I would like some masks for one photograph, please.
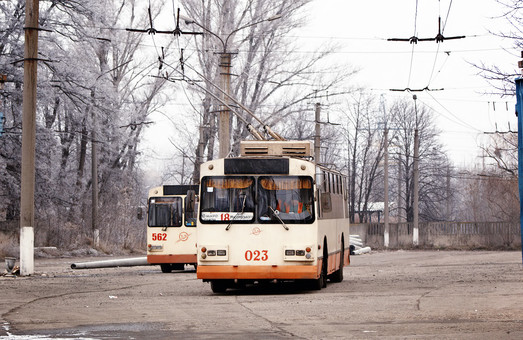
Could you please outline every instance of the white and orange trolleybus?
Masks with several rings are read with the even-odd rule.
[[[223,292],[228,288],[269,281],[308,280],[314,289],[326,287],[328,278],[333,282],[343,281],[343,267],[349,264],[349,228],[346,177],[340,173],[317,165],[311,161],[311,142],[293,141],[246,141],[241,143],[241,157],[217,159],[202,164],[200,172],[200,190],[198,224],[198,255],[197,278],[211,283],[212,292]]]
[[[197,185],[164,185],[150,189],[148,197],[147,238],[147,262],[151,264],[160,264],[162,272],[167,273],[173,270],[183,270],[185,264],[192,264],[196,266],[197,261],[196,256],[196,213],[197,209],[196,198],[196,194],[199,190]]]

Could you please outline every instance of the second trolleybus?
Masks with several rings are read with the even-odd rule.
[[[147,236],[147,263],[160,265],[162,272],[167,273],[173,270],[183,270],[186,264],[197,265],[196,253],[196,230],[197,220],[196,216],[197,206],[196,201],[197,185],[164,185],[150,189],[148,197]]]

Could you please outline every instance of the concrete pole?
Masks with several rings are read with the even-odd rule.
[[[413,245],[415,246],[419,245],[419,135],[417,126],[415,130],[414,145],[414,158],[413,162],[414,170],[414,179],[413,177],[414,184],[413,193],[414,197],[413,208],[413,224],[414,222],[413,231]]]
[[[224,158],[228,156],[230,148],[230,110],[224,105],[220,105],[219,130],[219,158]],[[224,92],[222,95],[222,100],[229,105],[230,86],[231,64],[231,53],[224,52],[220,54],[220,63],[221,87]]]
[[[320,118],[321,108],[321,104],[316,102],[315,107],[315,134],[314,149],[314,153],[315,163],[318,164],[320,163],[320,150],[321,144],[320,146],[321,141],[320,137],[321,133]]]
[[[522,264],[523,262],[523,61],[519,61],[518,65],[521,69],[521,76],[515,80],[516,90],[516,110],[518,129],[518,185],[520,200],[520,231],[521,235],[522,255]],[[523,59],[523,50],[520,55]]]
[[[20,273],[24,276],[34,274],[34,202],[35,180],[35,158],[36,112],[37,72],[38,44],[38,34],[39,0],[26,0],[26,14],[24,32],[25,30],[24,67],[23,104],[22,135],[22,159],[21,182],[20,235]]]
[[[451,220],[450,201],[450,195],[451,197],[450,188],[450,165],[447,165],[447,170],[446,189],[447,196],[446,201],[446,220],[449,221]]]
[[[389,198],[388,191],[389,193],[388,172],[388,130],[389,129],[385,128],[384,133],[384,190],[384,228],[385,226],[384,235],[384,246],[389,248],[389,234],[390,230],[389,221]]]
[[[98,248],[100,240],[99,237],[99,230],[97,222],[98,218],[98,164],[96,140],[96,116],[94,106],[94,91],[92,91],[93,100],[92,117],[91,145],[91,159],[92,181],[92,211],[91,222],[93,234],[93,243],[94,247]]]
[[[398,161],[398,168],[397,189],[397,206],[398,206],[397,210],[397,214],[398,222],[402,222],[402,217],[401,213],[402,205],[401,194],[402,184],[401,180],[402,174],[402,168],[401,164],[402,164],[401,154],[399,154]]]

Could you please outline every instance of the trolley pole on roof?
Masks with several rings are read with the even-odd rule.
[[[32,275],[34,271],[34,203],[35,181],[35,149],[36,127],[36,107],[38,44],[38,34],[39,0],[26,0],[25,13],[25,24],[24,73],[23,96],[22,144],[21,194],[20,221],[20,272],[22,276]]]
[[[518,183],[519,189],[520,211],[520,221],[522,256],[522,264],[523,262],[523,196],[523,131],[523,71],[521,69],[522,75],[515,79],[516,89],[516,97],[517,101],[516,106],[516,114],[518,121]],[[518,61],[518,68],[523,69],[523,61]],[[520,55],[523,59],[523,50]]]

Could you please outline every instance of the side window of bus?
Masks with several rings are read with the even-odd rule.
[[[322,212],[327,213],[332,211],[332,207],[331,194],[330,192],[324,192],[326,193],[321,193],[321,199],[320,197],[321,202],[321,206]]]

